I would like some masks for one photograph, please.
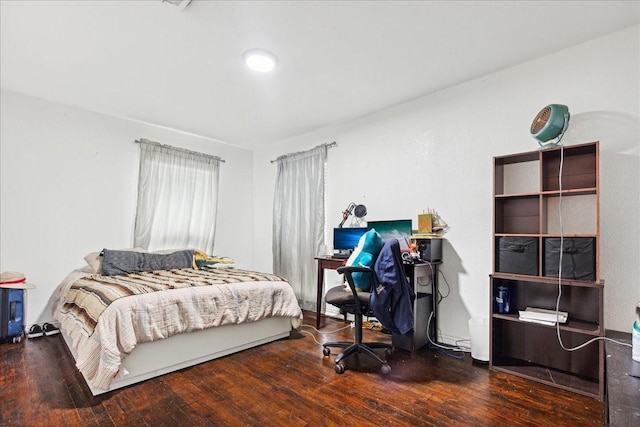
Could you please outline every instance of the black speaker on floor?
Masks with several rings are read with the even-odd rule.
[[[428,344],[430,336],[433,341],[437,341],[433,327],[433,322],[431,325],[431,330],[427,329],[432,308],[432,294],[418,293],[415,300],[414,327],[413,334],[403,335],[392,333],[392,346],[408,351],[412,351],[420,348]]]

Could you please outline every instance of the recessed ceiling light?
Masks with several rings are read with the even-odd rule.
[[[274,69],[277,62],[277,57],[272,53],[266,50],[262,49],[251,49],[244,52],[243,58],[247,66],[251,69],[258,72],[268,72]]]
[[[164,3],[169,3],[173,5],[177,6],[182,10],[184,10],[191,2],[191,0],[160,0]]]

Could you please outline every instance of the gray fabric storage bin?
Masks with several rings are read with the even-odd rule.
[[[595,280],[595,238],[563,238],[562,267],[562,278],[582,280]],[[560,238],[546,238],[544,241],[544,276],[554,277],[558,277],[559,273],[560,251]]]
[[[497,259],[496,272],[510,273],[528,275],[538,275],[538,239],[534,237],[500,237],[498,240],[498,255]]]

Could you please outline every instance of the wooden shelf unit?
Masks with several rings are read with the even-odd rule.
[[[604,283],[600,276],[599,253],[599,142],[494,157],[493,269],[490,276],[491,320],[490,369],[505,372],[603,400],[605,387],[604,342],[601,338],[574,351],[567,350],[581,345],[592,339],[604,337],[604,317],[603,313]],[[590,245],[585,257],[590,275],[579,278],[565,278],[565,266],[563,261],[563,279],[559,279],[551,244],[558,244],[562,235],[565,245],[572,240]],[[505,270],[499,261],[506,254],[501,254],[500,240],[505,238],[510,241],[524,239],[535,247],[525,256],[537,266],[526,274]],[[524,321],[519,318],[519,311],[531,307],[555,310],[558,302],[560,311],[569,312],[568,321],[558,327]],[[509,288],[510,308],[509,313],[498,313],[495,301],[499,288]],[[563,257],[566,262],[573,256],[565,251]],[[558,173],[562,164],[562,176]],[[558,339],[559,333],[563,346]]]

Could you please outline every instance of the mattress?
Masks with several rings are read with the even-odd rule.
[[[69,310],[68,304],[79,285],[104,281],[110,282],[115,279],[91,273],[87,268],[71,272],[59,286],[55,295],[54,317],[71,341],[76,354],[76,365],[93,387],[106,390],[119,372],[124,358],[140,343],[161,340],[174,335],[226,325],[255,322],[268,317],[290,317],[295,328],[301,323],[302,313],[294,293],[288,282],[276,276],[255,272],[251,280],[231,281],[228,270],[202,272],[198,270],[188,269],[187,273],[199,277],[192,285],[171,286],[168,290],[157,286],[158,275],[149,274],[150,279],[157,290],[116,298],[103,309],[92,327],[87,327],[86,316],[80,316],[78,311]],[[167,282],[175,281],[175,275],[165,274]],[[122,275],[119,280],[133,280],[127,275]],[[135,280],[142,281],[144,274],[137,274]],[[185,272],[175,271],[178,276]]]

